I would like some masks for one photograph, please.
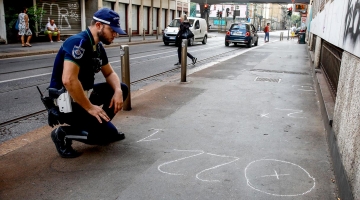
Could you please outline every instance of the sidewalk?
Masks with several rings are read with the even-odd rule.
[[[0,45],[0,59],[15,57],[20,57],[25,56],[45,54],[53,53],[57,53],[62,44],[62,42],[52,42],[54,43],[46,42],[33,42],[35,43],[31,43],[32,47],[23,47],[22,48],[21,43],[13,44],[6,44]],[[144,41],[142,36],[134,36],[131,38],[131,42],[129,42],[129,37],[119,37],[115,38],[113,43],[110,45],[105,45],[104,44],[105,48],[114,47],[122,45],[129,45],[136,44],[149,43],[162,42],[162,35],[158,35],[158,40],[156,40],[156,36],[145,36],[145,40]]]
[[[249,49],[243,53],[239,52],[220,61],[197,64],[197,68],[189,70],[186,83],[180,83],[180,74],[132,93],[132,110],[121,112],[113,119],[113,123],[126,134],[126,140],[106,146],[92,146],[74,142],[74,148],[84,154],[76,159],[64,159],[60,158],[50,137],[50,127],[44,127],[0,145],[0,149],[16,146],[20,143],[26,143],[6,154],[0,156],[0,199],[140,199],[154,200],[163,199],[264,199],[268,200],[283,199],[337,199],[337,190],[323,124],[318,101],[314,87],[313,72],[309,65],[309,58],[306,45],[300,45],[293,41],[277,41]]]

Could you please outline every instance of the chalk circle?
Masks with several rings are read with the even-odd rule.
[[[313,190],[315,187],[315,180],[305,169],[298,165],[290,162],[280,160],[272,159],[260,159],[252,162],[247,165],[245,169],[245,176],[247,183],[247,185],[253,189],[266,194],[276,196],[298,196],[306,194]]]

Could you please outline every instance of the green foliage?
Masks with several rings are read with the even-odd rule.
[[[6,29],[9,30],[13,28],[14,28],[14,26],[18,18],[18,14],[14,8],[10,7],[11,8],[6,8],[5,17],[6,25]]]
[[[300,25],[301,20],[299,15],[292,15],[291,18],[291,24],[295,24]]]
[[[30,22],[33,22],[29,24],[31,24],[32,28],[33,27],[35,31],[36,29],[36,23],[38,26],[38,30],[41,30],[41,27],[45,26],[44,24],[40,24],[40,20],[42,15],[47,12],[41,8],[36,7],[38,6],[33,6],[29,8],[28,9],[28,14]]]
[[[29,23],[33,30],[37,30],[35,28],[36,22],[38,25],[38,27],[42,27],[44,25],[40,24],[40,18],[43,13],[47,12],[40,8],[38,8],[35,6],[32,7],[28,8],[28,12],[27,13],[29,17]],[[12,7],[8,7],[7,9],[6,7],[5,18],[6,22],[7,30],[11,30],[15,28],[15,24],[18,18],[19,13],[16,9]]]

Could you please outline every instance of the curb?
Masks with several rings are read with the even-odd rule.
[[[57,49],[42,50],[38,50],[23,52],[4,53],[3,52],[0,56],[0,59],[11,58],[28,56],[37,55],[49,54],[53,54],[58,52],[59,48],[55,48]],[[113,43],[110,45],[104,45],[104,48],[118,47],[122,45],[134,45],[148,43],[152,43],[163,42],[161,38],[157,40],[145,40],[129,42],[119,42]]]

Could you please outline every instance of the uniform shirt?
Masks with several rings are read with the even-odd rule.
[[[51,31],[56,30],[54,29],[58,27],[56,25],[55,22],[52,26],[49,21],[46,26],[45,30],[47,30],[51,29],[49,30]],[[49,28],[49,29],[48,29],[48,28]]]
[[[63,70],[64,60],[70,61],[77,65],[80,69],[78,76],[78,78],[81,83],[84,90],[88,90],[93,88],[95,76],[99,69],[95,69],[95,63],[99,63],[99,67],[104,66],[108,64],[108,59],[104,48],[100,42],[96,46],[93,37],[88,27],[86,30],[76,35],[70,37],[64,42],[56,56],[55,60],[51,79],[50,84],[50,88],[60,89],[63,87],[62,78],[62,74]]]

